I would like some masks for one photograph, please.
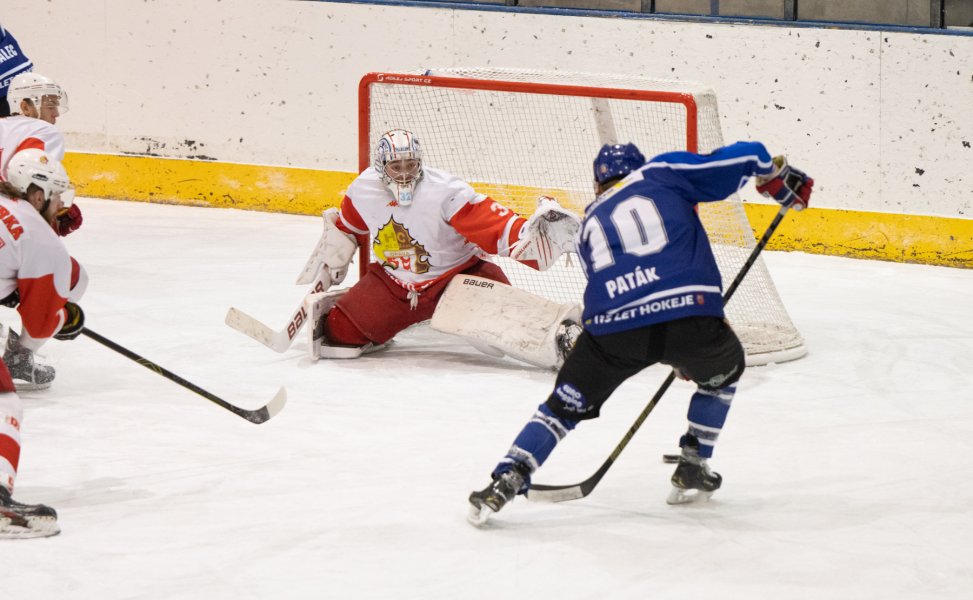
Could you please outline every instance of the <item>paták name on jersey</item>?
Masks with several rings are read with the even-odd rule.
[[[606,290],[610,298],[614,298],[618,294],[624,293],[650,283],[662,280],[656,273],[655,267],[644,269],[639,266],[632,271],[616,277],[605,282]]]

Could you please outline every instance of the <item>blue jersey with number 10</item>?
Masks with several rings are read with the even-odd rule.
[[[765,147],[759,142],[738,142],[705,155],[686,152],[671,152],[657,156],[601,195],[587,208],[581,231],[578,249],[588,277],[584,298],[583,326],[593,334],[602,335],[692,316],[724,317],[721,276],[704,229],[695,209],[696,203],[723,200],[741,188],[752,176],[769,174],[773,169],[771,158]]]

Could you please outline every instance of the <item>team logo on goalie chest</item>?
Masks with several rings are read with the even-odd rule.
[[[417,274],[428,273],[430,256],[422,244],[417,241],[403,224],[397,222],[391,218],[377,233],[373,241],[373,248],[375,256],[382,262],[383,266],[410,271]]]

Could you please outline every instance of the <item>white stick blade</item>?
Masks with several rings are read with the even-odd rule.
[[[266,406],[268,412],[269,418],[272,418],[282,410],[286,404],[287,398],[286,388],[282,386],[273,398]]]
[[[547,489],[541,488],[539,489],[532,487],[527,492],[526,496],[529,501],[538,502],[555,503],[579,499],[584,497],[580,484],[566,488],[553,488]]]

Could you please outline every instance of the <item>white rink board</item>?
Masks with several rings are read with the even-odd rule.
[[[967,218],[973,213],[973,84],[973,37],[864,31],[696,23],[639,19],[581,17],[321,2],[178,0],[151,2],[108,0],[101,2],[6,0],[3,19],[41,71],[58,77],[70,90],[73,111],[62,120],[72,150],[211,158],[222,161],[356,172],[357,82],[366,71],[403,71],[446,66],[487,66],[625,73],[700,81],[716,90],[726,139],[758,139],[812,167],[817,181],[814,206]]]

